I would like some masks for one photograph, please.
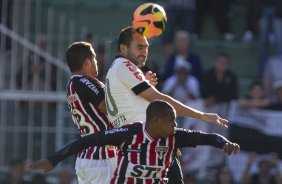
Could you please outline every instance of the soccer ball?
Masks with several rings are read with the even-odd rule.
[[[147,38],[151,38],[159,36],[164,30],[167,21],[167,17],[165,11],[163,7],[157,4],[153,3],[146,3],[141,5],[134,11],[132,23],[134,29],[136,29],[136,30]]]

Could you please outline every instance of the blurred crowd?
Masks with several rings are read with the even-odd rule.
[[[0,181],[1,184],[54,184],[52,183],[61,184],[77,184],[77,181],[74,173],[74,169],[73,168],[69,166],[65,166],[61,167],[57,173],[57,174],[52,175],[52,174],[47,175],[40,173],[34,173],[31,175],[26,175],[24,168],[25,164],[26,164],[26,160],[20,159],[15,159],[10,162],[6,176],[3,176],[4,179]]]

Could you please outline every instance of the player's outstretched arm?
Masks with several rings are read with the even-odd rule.
[[[156,89],[152,87],[150,88],[149,88],[139,94],[141,97],[150,102],[156,100],[163,100],[169,103],[175,108],[177,115],[190,117],[198,119],[204,122],[205,122],[219,126],[223,128],[227,128],[228,127],[227,125],[228,121],[227,120],[220,117],[217,114],[213,113],[205,113],[192,108],[187,106],[171,97],[160,92]]]
[[[237,143],[233,143],[223,136],[219,134],[213,133],[207,133],[200,131],[191,130],[185,129],[177,129],[176,134],[175,133],[176,139],[177,147],[181,148],[184,147],[194,147],[198,145],[208,145],[224,150],[222,151],[228,155],[235,154],[239,153],[240,149],[240,147]]]
[[[39,160],[34,162],[30,162],[26,164],[25,169],[25,170],[30,172],[33,171],[40,171],[42,173],[46,173],[52,170],[54,167],[50,161],[46,159],[41,159],[43,160]]]
[[[87,136],[77,139],[71,143],[67,144],[62,148],[57,151],[46,159],[41,160],[34,162],[31,163],[27,165],[26,169],[31,171],[40,170],[38,171],[48,172],[60,162],[69,157],[73,155],[78,153],[78,152],[91,146],[98,146],[111,145],[118,146],[129,136],[143,129],[136,129],[137,126],[142,126],[141,124],[135,123],[137,124],[133,124],[122,127],[99,132],[94,134],[91,134]]]

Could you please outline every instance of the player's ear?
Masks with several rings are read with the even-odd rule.
[[[85,67],[89,67],[91,64],[91,63],[90,59],[86,58],[83,63],[84,68]]]
[[[121,54],[127,54],[127,46],[123,44],[120,45],[120,50]]]

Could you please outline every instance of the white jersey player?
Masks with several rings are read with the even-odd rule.
[[[144,112],[149,104],[150,103],[140,96],[137,96],[145,90],[152,87],[146,79],[141,70],[137,66],[127,59],[119,55],[114,61],[108,71],[106,78],[106,99],[108,116],[111,122],[115,127],[119,127],[126,124],[135,122],[140,121],[145,121],[146,117]]]
[[[226,127],[227,120],[220,118],[217,114],[211,113],[203,113],[187,106],[167,95],[160,92],[154,87],[149,84],[149,81],[154,84],[154,75],[150,75],[148,81],[146,80],[144,75],[138,67],[143,67],[146,62],[148,54],[148,49],[149,45],[147,39],[136,31],[131,27],[127,27],[121,31],[118,40],[118,47],[120,56],[116,58],[110,67],[107,74],[105,83],[106,85],[106,104],[108,116],[115,127],[118,127],[127,124],[133,123],[137,121],[146,121],[145,112],[148,105],[151,101],[160,99],[166,101],[172,105],[176,110],[177,115],[192,117],[210,123],[224,127]],[[173,168],[178,172],[174,173],[168,173],[169,183],[175,183],[173,184],[183,183],[181,172],[181,169],[177,168],[178,169]],[[175,163],[180,162],[176,160]]]

